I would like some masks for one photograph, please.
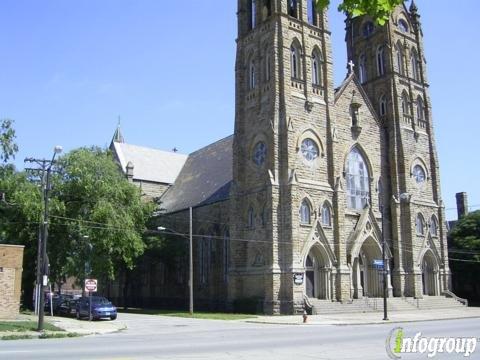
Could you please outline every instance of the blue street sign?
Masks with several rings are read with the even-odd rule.
[[[383,260],[375,259],[373,261],[373,265],[376,266],[382,266],[382,268],[384,264]]]

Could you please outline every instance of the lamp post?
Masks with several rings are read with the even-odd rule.
[[[183,237],[189,239],[189,278],[188,282],[189,288],[189,311],[190,315],[193,315],[193,210],[191,206],[189,209],[189,237],[170,229],[161,226],[156,229],[159,231],[165,231],[167,230],[175,234]]]
[[[380,209],[382,217],[382,250],[383,272],[383,298],[384,316],[383,320],[386,321],[388,320],[387,305],[388,283],[386,282],[388,281],[387,276],[387,266],[386,249],[385,226],[385,213],[384,206],[383,203],[380,207]]]
[[[41,258],[40,265],[41,281],[39,303],[38,331],[42,331],[44,328],[44,304],[45,300],[44,295],[44,289],[47,285],[48,281],[48,268],[47,251],[48,229],[49,211],[48,207],[50,186],[51,188],[50,180],[53,164],[54,166],[56,155],[61,153],[63,149],[60,145],[54,148],[54,153],[50,162],[44,171],[46,171],[46,180],[42,183],[44,184],[43,193],[44,206],[42,239],[41,244]]]

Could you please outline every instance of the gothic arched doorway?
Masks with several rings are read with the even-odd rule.
[[[438,264],[432,252],[433,251],[428,250],[424,255],[421,263],[422,279],[423,294],[426,295],[433,296],[438,295],[439,282],[438,279]]]
[[[327,254],[322,246],[318,245],[314,245],[308,254],[305,261],[305,280],[306,294],[309,298],[326,299],[331,299],[331,265]]]
[[[370,237],[365,240],[360,249],[358,256],[354,259],[353,266],[353,278],[354,298],[362,298],[363,296],[370,297],[379,297],[383,296],[383,282],[382,271],[374,265],[374,260],[382,260],[382,253],[379,244],[372,238]]]

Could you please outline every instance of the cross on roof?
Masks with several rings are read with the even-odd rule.
[[[351,74],[353,72],[355,65],[353,61],[351,60],[350,60],[347,65],[348,65],[349,70],[349,74]]]

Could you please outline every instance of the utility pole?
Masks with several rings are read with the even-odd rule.
[[[50,183],[52,167],[55,163],[55,157],[62,152],[62,147],[56,146],[51,160],[29,158],[25,159],[25,162],[38,164],[40,168],[34,169],[25,169],[28,170],[40,171],[42,176],[43,210],[43,216],[39,232],[42,236],[39,246],[38,260],[40,260],[37,264],[37,281],[40,280],[38,305],[38,324],[37,331],[44,331],[44,311],[45,301],[44,292],[45,288],[48,284],[48,267],[47,246],[48,234],[49,212],[48,205],[49,199]]]
[[[189,238],[189,312],[192,317],[193,313],[193,210],[191,206],[189,209],[190,220],[189,224],[190,229],[189,230],[190,235]]]

